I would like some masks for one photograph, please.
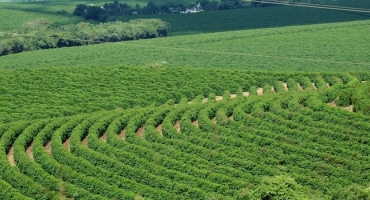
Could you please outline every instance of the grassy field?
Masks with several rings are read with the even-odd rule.
[[[369,51],[367,42],[369,40],[370,21],[360,21],[358,22],[351,22],[278,28],[238,31],[182,36],[115,43],[110,43],[88,46],[35,51],[0,57],[0,68],[20,68],[60,66],[147,66],[156,65],[172,67],[214,67],[257,70],[290,71],[319,72],[358,71],[368,71],[370,67],[369,62]]]

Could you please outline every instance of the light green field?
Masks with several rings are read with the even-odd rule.
[[[216,67],[253,70],[322,72],[355,71],[366,71],[370,70],[369,45],[370,37],[368,33],[370,29],[370,21],[351,22],[267,29],[215,33],[173,37],[115,43],[111,43],[88,46],[46,50],[28,52],[0,57],[1,68],[35,67],[62,66],[139,66],[158,65],[172,67]]]

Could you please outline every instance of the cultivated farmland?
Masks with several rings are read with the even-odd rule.
[[[229,25],[211,30],[206,25],[193,29],[178,29],[177,35],[163,38],[24,52],[0,57],[0,199],[246,199],[370,199],[370,157],[369,153],[370,111],[370,95],[369,20],[355,21],[367,15],[354,17],[343,12],[343,19],[326,18],[327,22],[352,21],[326,24],[312,24],[320,21],[300,20],[283,23],[272,23],[237,26],[232,32]],[[28,8],[23,5],[18,7],[26,13],[43,5],[50,4],[41,15],[56,10],[56,2],[36,2]],[[76,23],[83,19],[67,17],[56,23]],[[284,13],[288,8],[271,7],[265,10]],[[270,28],[289,24],[298,26]],[[10,23],[6,30],[13,29]]]

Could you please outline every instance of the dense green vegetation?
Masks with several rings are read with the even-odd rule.
[[[155,15],[171,24],[172,37],[25,52],[0,57],[0,199],[226,199],[333,199],[370,199],[370,149],[369,145],[370,119],[370,62],[368,45],[370,26],[369,20],[328,24],[320,23],[369,19],[369,15],[345,12],[276,6],[272,7],[190,14],[171,14]],[[83,2],[71,0],[41,2],[0,4],[1,17],[0,26],[0,44],[4,38],[20,39],[19,34],[54,36],[59,38],[43,37],[55,43],[61,36],[90,40],[115,41],[102,36],[103,30],[113,31],[104,24],[94,25],[81,22],[85,19],[71,16],[75,5]],[[43,21],[54,20],[52,27],[64,25],[65,33],[75,33],[75,35],[64,35],[60,29],[54,33],[41,29],[31,29],[24,23],[36,20]],[[130,6],[146,5],[147,1],[127,1]],[[95,0],[93,4],[104,5],[100,0]],[[37,39],[31,37],[23,40],[27,42]],[[124,23],[116,21],[117,29]],[[124,16],[123,22],[134,16]],[[90,38],[84,38],[83,34],[90,34]],[[337,0],[337,4],[349,1]],[[155,4],[167,3],[160,0]],[[80,31],[70,31],[78,27]]]
[[[43,51],[36,51],[0,57],[1,68],[65,66],[137,66],[160,65],[171,67],[215,67],[256,70],[291,71],[317,72],[360,71],[369,71],[369,66],[368,45],[365,41],[369,41],[370,21],[351,22],[267,29],[240,31],[182,36],[125,42],[94,45],[90,46],[65,48]]]
[[[275,6],[273,7],[244,9],[204,12],[192,14],[166,14],[152,15],[130,16],[117,17],[112,18],[124,21],[140,18],[157,18],[170,23],[171,27],[170,35],[177,35],[226,31],[235,30],[239,30],[297,25],[325,23],[370,19],[369,14],[329,10],[283,6]],[[72,24],[84,21],[83,17],[72,16],[72,12],[76,5],[75,1],[70,9],[64,8],[65,2],[45,1],[47,2],[33,2],[29,4],[24,3],[24,7],[20,4],[0,4],[1,13],[0,17],[6,19],[0,21],[0,32],[17,29],[27,22],[37,19],[47,19],[61,25]],[[57,10],[66,10],[69,14],[57,14]],[[103,2],[99,5],[103,6]]]
[[[32,21],[26,24],[16,33],[6,33],[1,36],[0,47],[0,56],[6,55],[8,54],[40,49],[45,49],[65,47],[86,45],[107,42],[114,42],[132,40],[144,39],[167,36],[169,27],[168,23],[162,21],[157,19],[139,19],[137,20],[132,20],[126,23],[118,21],[114,22],[103,23],[96,25],[82,22],[76,25],[55,26],[52,22],[45,20],[38,20]]]
[[[309,74],[305,75],[269,74],[286,80],[290,86],[288,92],[281,90],[282,81],[275,81],[271,84],[277,89],[275,94],[266,89],[263,96],[253,94],[245,99],[242,94],[243,88],[238,89],[236,97],[231,99],[232,90],[224,90],[222,101],[216,101],[215,95],[219,92],[209,91],[207,103],[202,103],[203,96],[197,96],[190,104],[185,96],[179,101],[168,101],[164,105],[141,108],[121,109],[61,118],[16,122],[0,126],[0,164],[2,184],[12,193],[7,194],[19,198],[26,196],[38,199],[76,198],[123,199],[143,198],[154,199],[202,199],[207,198],[230,199],[277,199],[281,198],[304,199],[368,199],[370,194],[367,188],[370,178],[367,172],[369,165],[369,151],[367,134],[370,129],[368,116],[349,112],[340,108],[333,108],[326,104],[334,99],[342,88],[359,84],[359,79],[348,74]],[[256,74],[256,78],[266,78],[259,81],[256,86],[269,84],[270,78],[268,74]],[[303,87],[303,91],[298,91],[297,82]],[[167,84],[175,81],[163,80]],[[330,89],[325,85],[326,81],[330,84]],[[217,83],[227,83],[229,79]],[[112,81],[118,77],[110,77]],[[310,82],[315,83],[315,89]],[[157,73],[162,69],[155,69]],[[133,87],[138,84],[129,84]]]

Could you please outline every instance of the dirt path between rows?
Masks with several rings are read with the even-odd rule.
[[[191,123],[194,124],[198,129],[199,127],[199,125],[198,120],[196,120]]]
[[[284,91],[289,91],[287,84],[288,83],[283,83],[284,89]]]
[[[49,141],[45,146],[44,148],[47,153],[51,156],[52,156],[51,145],[51,141]]]
[[[120,132],[119,137],[123,140],[125,140],[126,129],[124,129]]]
[[[337,107],[341,108],[350,112],[353,112],[353,105],[352,105],[345,107],[341,107],[337,106],[335,101],[328,103],[328,105],[333,107]]]
[[[236,94],[232,94],[231,93],[230,98],[236,98],[238,96]]]
[[[137,133],[136,133],[138,137],[143,137],[145,129],[143,128],[145,127],[140,127],[137,131]]]
[[[258,88],[257,91],[257,95],[263,95],[263,88]]]
[[[216,101],[218,101],[223,100],[223,96],[217,96],[215,97]]]
[[[81,144],[82,142],[82,145],[87,146],[88,146],[88,136],[87,136],[82,140]]]
[[[211,121],[215,124],[217,123],[217,121],[216,117],[213,117]]]
[[[29,158],[33,161],[34,161],[33,152],[32,151],[33,145],[33,141],[28,147],[26,150],[26,153]]]
[[[70,138],[68,138],[63,144],[64,147],[69,151],[70,151]]]
[[[271,91],[272,93],[276,93],[276,91],[274,87],[272,85],[271,87]]]
[[[303,89],[303,87],[299,84],[301,83],[297,83],[298,89],[298,91],[302,91]]]
[[[208,102],[208,98],[204,98],[202,101],[202,103]]]
[[[178,131],[176,132],[180,132],[181,131],[180,126],[180,122],[181,121],[177,120],[174,126],[174,128]]]
[[[162,124],[159,124],[156,128],[156,129],[159,133],[162,137],[163,135],[162,128]]]
[[[8,160],[11,166],[16,166],[14,155],[14,147],[12,146],[9,150],[9,151],[7,155]]]
[[[249,92],[243,92],[243,96],[245,97],[249,97]]]
[[[316,83],[312,83],[312,86],[315,91],[317,90],[317,88],[315,84]]]
[[[106,132],[101,136],[100,135],[99,140],[104,141],[102,142],[106,142]]]

